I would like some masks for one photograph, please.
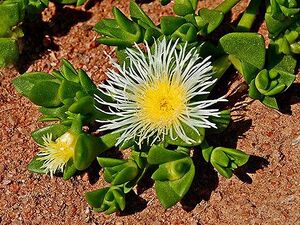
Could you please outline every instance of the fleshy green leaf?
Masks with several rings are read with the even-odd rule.
[[[13,80],[13,84],[17,91],[24,96],[28,97],[30,95],[31,91],[35,84],[42,81],[55,80],[55,77],[43,72],[32,72],[30,73],[26,73],[17,77]]]
[[[240,33],[236,32],[238,33],[230,33],[225,35],[221,38],[219,42],[224,51],[228,54],[236,57],[240,60],[258,68],[259,69],[263,69],[265,62],[265,49],[264,38],[260,35],[256,33]]]
[[[197,16],[195,17],[197,25],[199,26],[200,30],[199,32],[202,34],[209,34],[212,32],[220,25],[224,18],[224,14],[222,12],[212,9],[203,8],[199,10],[199,16]]]
[[[200,144],[203,140],[205,136],[205,129],[203,128],[198,128],[197,132],[188,126],[184,124],[182,126],[185,132],[186,136],[193,140],[193,142],[191,143],[187,143],[183,140],[172,130],[171,132],[173,132],[173,135],[169,134],[165,137],[165,139],[168,144],[182,146],[186,146],[184,147],[191,146],[196,146]]]
[[[40,106],[49,107],[56,107],[62,104],[62,103],[59,97],[58,93],[60,85],[56,81],[48,80],[44,80],[46,81],[41,81],[35,84],[32,88],[28,96],[29,99],[35,104]]]
[[[163,16],[161,19],[161,27],[162,33],[166,35],[170,35],[174,33],[177,29],[185,23],[186,23],[186,20],[183,18],[171,16]]]
[[[63,171],[63,178],[64,180],[68,180],[75,174],[77,170],[73,162],[73,159],[70,159],[65,166],[65,167]]]
[[[19,56],[19,48],[16,40],[9,38],[0,38],[0,68],[14,63],[18,60]]]
[[[158,197],[162,205],[166,208],[168,208],[174,205],[183,198],[189,189],[191,185],[194,178],[195,172],[195,168],[192,160],[187,154],[184,158],[177,160],[172,160],[168,162],[161,164],[152,176],[155,181],[155,189]]]
[[[77,170],[83,170],[90,166],[92,162],[96,159],[96,156],[100,154],[101,151],[99,147],[99,141],[97,138],[87,134],[81,133],[78,137],[75,148],[74,155],[73,160],[74,158],[74,164]]]
[[[43,161],[38,159],[40,158],[39,156],[35,156],[29,164],[28,167],[28,169],[30,172],[43,174],[45,173],[45,169],[41,167],[43,166]]]
[[[147,160],[149,164],[161,164],[167,162],[177,160],[186,157],[186,155],[175,151],[168,150],[163,147],[159,145],[152,145],[152,146],[149,152]]]
[[[35,130],[31,135],[35,142],[43,146],[44,144],[43,136],[44,137],[48,135],[46,134],[52,134],[52,139],[54,140],[56,139],[68,131],[69,128],[70,127],[59,124],[56,124],[48,126]]]
[[[180,16],[184,16],[188,14],[193,14],[195,11],[197,4],[198,0],[175,0],[173,7],[173,9],[176,14]]]
[[[119,210],[124,210],[125,206],[125,196],[121,189],[117,187],[113,186],[111,186],[113,187],[100,189],[98,190],[85,193],[85,197],[88,203],[93,207],[95,211],[100,211],[100,212],[104,211],[106,214],[110,214]]]

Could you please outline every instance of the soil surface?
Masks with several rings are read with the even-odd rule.
[[[227,132],[219,136],[213,137],[212,142],[216,145],[240,148],[252,156],[248,164],[236,172],[230,180],[219,176],[209,167],[203,164],[203,159],[196,157],[197,173],[193,186],[182,202],[167,210],[160,205],[150,181],[146,179],[127,199],[127,206],[124,212],[108,216],[101,213],[94,213],[83,198],[83,193],[106,185],[101,175],[102,171],[98,168],[94,173],[100,172],[100,177],[90,176],[91,171],[87,171],[66,182],[59,177],[51,178],[47,175],[33,174],[27,171],[27,165],[39,149],[30,136],[30,132],[45,125],[38,121],[39,113],[36,107],[25,98],[16,93],[11,83],[12,79],[20,73],[32,71],[43,71],[48,72],[59,67],[61,57],[70,60],[76,68],[82,68],[88,72],[94,81],[98,83],[105,78],[105,71],[111,66],[105,52],[113,55],[113,48],[99,45],[95,42],[97,35],[91,28],[102,18],[112,17],[112,7],[117,6],[127,14],[129,1],[102,0],[89,3],[85,6],[77,8],[71,6],[57,7],[52,4],[42,15],[43,22],[36,21],[31,24],[25,24],[26,36],[23,49],[24,52],[16,68],[0,69],[0,122],[1,126],[0,135],[1,146],[0,163],[0,224],[154,224],[194,224],[300,224],[300,172],[300,144],[296,140],[300,133],[300,85],[299,80],[280,98],[281,112],[269,109],[257,101],[253,101],[246,95],[247,89],[241,78],[234,71],[221,81],[222,85],[220,91],[227,92],[229,102],[226,107],[233,107],[233,121]],[[161,16],[171,14],[171,6],[161,7],[158,1],[143,5],[143,7],[157,23]],[[235,20],[248,2],[243,1],[234,8],[234,14],[227,19]],[[221,1],[200,1],[201,5],[212,6]],[[259,32],[265,35],[264,24],[258,24]]]

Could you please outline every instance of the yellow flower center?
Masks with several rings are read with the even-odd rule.
[[[142,92],[138,96],[137,102],[140,109],[139,115],[145,122],[150,123],[155,127],[160,128],[170,128],[172,124],[176,123],[181,115],[186,109],[186,91],[182,84],[174,79],[170,81],[167,77],[155,81],[151,84],[145,85]]]

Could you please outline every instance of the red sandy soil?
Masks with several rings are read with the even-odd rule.
[[[182,202],[167,210],[160,205],[149,180],[145,180],[136,191],[139,195],[131,194],[127,200],[127,206],[124,212],[108,216],[101,213],[94,213],[83,198],[83,193],[106,185],[103,178],[89,175],[91,171],[85,172],[66,182],[58,177],[52,179],[47,175],[33,174],[27,171],[27,165],[39,149],[29,136],[31,132],[44,125],[36,120],[40,115],[36,107],[25,98],[18,95],[11,84],[11,80],[19,74],[28,71],[50,71],[58,68],[60,59],[65,58],[71,61],[76,68],[84,68],[97,84],[104,78],[105,72],[110,65],[104,52],[112,53],[114,49],[99,45],[95,41],[97,35],[91,28],[102,18],[111,17],[112,5],[117,6],[127,13],[129,1],[119,1],[105,0],[91,4],[90,9],[70,7],[57,8],[53,5],[43,13],[43,22],[38,22],[33,25],[25,25],[27,38],[24,43],[24,53],[16,69],[1,69],[0,74],[1,83],[0,100],[1,143],[0,166],[0,224],[152,224],[271,224],[300,224],[300,188],[299,184],[300,180],[300,144],[292,143],[300,134],[300,87],[299,80],[281,98],[282,112],[269,109],[257,101],[253,101],[245,95],[247,91],[242,84],[236,93],[232,92],[242,83],[242,79],[232,70],[232,75],[222,80],[223,84],[228,84],[229,106],[234,108],[234,120],[226,133],[216,137],[215,144],[242,149],[250,155],[255,155],[245,167],[240,170],[229,180],[217,175],[212,169],[199,163],[196,180],[191,190]],[[170,6],[162,7],[156,2],[142,5],[157,23],[161,16],[171,13]],[[245,1],[235,7],[233,18],[237,18],[238,14],[245,6]],[[206,1],[205,6],[216,4],[220,1]],[[265,35],[263,23],[259,31]],[[230,79],[235,81],[229,83]]]

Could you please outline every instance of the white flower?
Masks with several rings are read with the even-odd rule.
[[[69,132],[67,132],[58,138],[54,141],[52,141],[52,134],[48,134],[45,136],[43,136],[44,146],[41,146],[40,151],[38,154],[39,157],[38,160],[44,161],[42,168],[46,169],[45,170],[45,173],[49,173],[51,177],[57,172],[63,172],[63,170],[66,164],[74,155],[74,150],[76,142],[75,137]]]
[[[108,121],[98,121],[104,123],[100,129],[101,131],[114,130],[124,131],[118,140],[117,145],[132,138],[136,139],[140,146],[145,140],[153,142],[163,140],[166,135],[170,135],[172,139],[176,138],[173,131],[184,141],[190,144],[195,142],[192,138],[188,136],[183,128],[183,124],[185,124],[197,132],[199,128],[205,128],[216,127],[216,125],[207,119],[211,116],[219,117],[219,110],[208,108],[217,102],[226,101],[223,97],[212,100],[200,100],[206,95],[210,93],[209,89],[217,80],[212,78],[213,73],[211,63],[208,58],[202,59],[195,49],[188,50],[186,44],[178,50],[176,48],[177,42],[168,42],[164,39],[154,44],[154,49],[150,50],[146,42],[146,54],[136,44],[136,49],[125,49],[128,56],[129,63],[128,67],[122,67],[116,63],[112,64],[118,71],[110,70],[107,74],[108,78],[107,82],[99,84],[99,90],[106,95],[110,96],[114,101],[110,102],[105,100],[99,96],[96,96],[96,100],[103,105],[108,106],[109,112],[105,111],[105,113],[116,116]]]

